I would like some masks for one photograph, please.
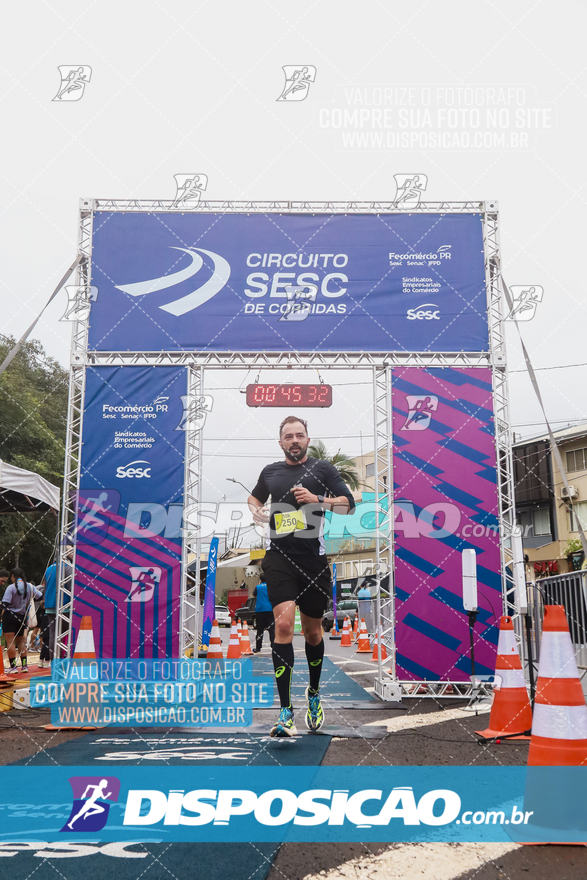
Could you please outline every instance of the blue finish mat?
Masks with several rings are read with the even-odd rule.
[[[328,735],[308,735],[291,739],[272,738],[267,735],[253,735],[246,733],[187,733],[111,734],[104,731],[100,733],[92,733],[43,751],[14,763],[21,766],[74,765],[98,766],[102,764],[167,764],[176,766],[190,764],[245,766],[256,765],[320,765],[331,739]]]
[[[374,704],[381,705],[380,701],[367,692],[356,682],[333,662],[329,657],[325,656],[323,660],[323,668],[320,683],[320,690],[322,702],[326,707],[330,704],[336,705],[342,708],[341,704],[349,704],[348,708],[361,708],[353,704]],[[308,684],[308,669],[306,657],[296,653],[292,682],[292,701],[295,708],[306,704],[305,692]],[[274,670],[271,656],[253,657],[253,671],[255,676],[263,676],[274,677]],[[274,706],[279,705],[276,687],[274,685]]]
[[[112,880],[126,880],[201,877],[209,880],[264,880],[280,845],[266,842],[203,844],[157,842],[156,833],[151,843],[99,844],[99,835],[80,835],[81,841],[62,844],[25,843],[12,848],[0,834],[0,856],[12,855],[5,863],[12,880],[25,880],[32,877],[58,877],[62,880]],[[320,765],[331,739],[330,735],[305,736],[294,739],[272,739],[267,735],[195,733],[178,734],[113,735],[104,732],[90,734],[46,750],[15,763],[22,766],[86,765],[98,769],[101,764],[144,765],[148,781],[148,767],[163,764],[179,766],[208,765],[239,767],[253,765]],[[64,815],[66,819],[72,804],[65,804]]]
[[[280,844],[264,843],[191,844],[187,843],[118,843],[102,844],[93,839],[88,841],[48,844],[41,842],[10,845],[0,839],[0,854],[6,875],[13,880],[25,880],[29,878],[65,880],[139,880],[167,880],[201,877],[209,880],[265,880]]]

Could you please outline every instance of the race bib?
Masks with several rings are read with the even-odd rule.
[[[295,511],[275,514],[275,530],[278,535],[282,535],[289,534],[297,530],[302,530],[306,528],[306,522],[303,509]]]

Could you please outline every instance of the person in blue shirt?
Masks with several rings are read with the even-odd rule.
[[[275,633],[275,623],[273,611],[268,595],[267,586],[260,574],[259,576],[260,583],[254,589],[253,595],[256,599],[255,609],[256,625],[256,646],[253,653],[260,653],[262,646],[264,631],[267,630],[269,634],[271,646],[273,648]]]
[[[39,664],[39,668],[49,668],[54,655],[56,608],[56,594],[57,562],[53,562],[46,570],[42,582],[44,590],[44,606],[40,621],[42,643]],[[65,559],[62,563],[61,575],[62,581],[71,574],[71,566]],[[69,551],[64,551],[67,559]]]

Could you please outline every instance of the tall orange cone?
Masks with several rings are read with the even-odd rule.
[[[494,688],[488,729],[475,732],[486,739],[495,738],[506,735],[511,739],[526,739],[532,725],[532,710],[526,687],[519,651],[516,643],[512,618],[508,616],[501,616],[496,663],[496,684]]]
[[[218,622],[214,618],[212,625],[212,627],[207,655],[207,659],[224,659]]]
[[[237,627],[235,622],[233,619],[232,623],[230,636],[226,659],[240,659],[241,655],[241,650],[239,637]]]
[[[545,605],[543,629],[528,765],[577,766],[587,764],[587,708],[578,672],[564,607],[559,605]]]
[[[75,647],[73,660],[87,659],[96,659],[92,620],[91,616],[83,616],[81,622]]]
[[[353,638],[353,642],[357,642],[358,638],[358,634],[359,630],[358,625],[358,615],[355,616],[353,631],[352,629]]]
[[[243,623],[243,630],[240,644],[241,652],[241,656],[247,656],[252,654],[247,622],[245,620]]]
[[[96,659],[95,647],[92,622],[92,619],[90,615],[82,617],[73,656],[73,660]],[[45,730],[51,731],[68,730],[81,730],[92,731],[97,729],[96,726],[83,726],[80,724],[69,727],[57,727],[51,724],[43,725]]]
[[[350,625],[349,618],[345,617],[343,626],[343,630],[340,645],[342,647],[352,647],[351,639],[350,634]]]
[[[360,628],[358,635],[358,647],[356,653],[371,653],[371,648],[368,634],[364,617],[361,621]]]
[[[373,648],[373,653],[371,659],[373,661],[377,661],[378,663],[379,658],[378,654],[379,638],[378,632],[375,636]],[[381,644],[382,648],[381,655],[381,659],[383,660],[387,659],[387,655],[386,646],[381,638]]]

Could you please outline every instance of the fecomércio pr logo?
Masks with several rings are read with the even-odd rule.
[[[111,804],[118,801],[121,783],[117,777],[80,776],[72,777],[68,780],[71,786],[74,800],[69,818],[61,830],[63,832],[94,832],[102,830],[106,825]]]

